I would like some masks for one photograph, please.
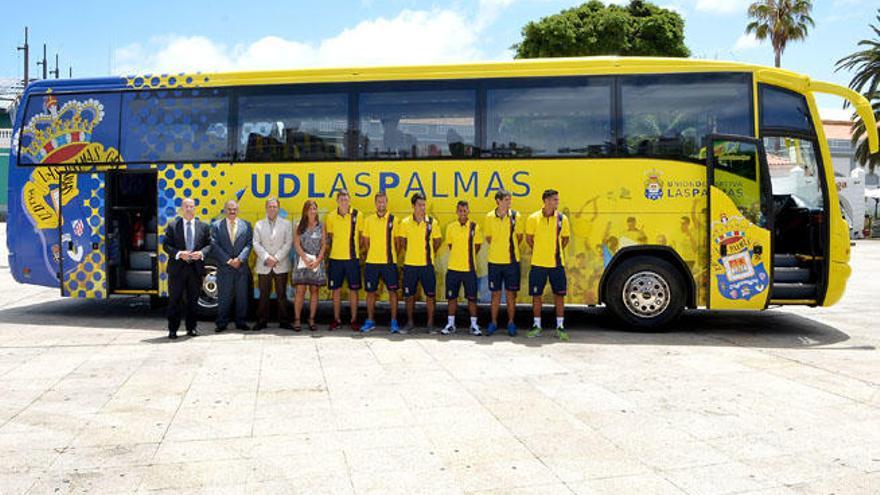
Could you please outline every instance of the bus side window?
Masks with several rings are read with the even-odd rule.
[[[237,160],[253,162],[340,159],[346,156],[348,97],[345,93],[323,93],[304,94],[282,88],[249,91],[238,97],[238,109],[239,141],[237,145]]]
[[[121,147],[124,159],[132,162],[227,161],[231,157],[228,142],[228,132],[229,104],[228,91],[224,89],[178,89],[174,90],[148,90],[128,92],[123,95]]]
[[[731,134],[747,136],[753,136],[752,104],[750,75],[746,74],[686,74],[678,75],[621,76],[621,150],[623,155],[665,158],[702,162],[705,155],[704,137],[710,134]]]
[[[476,91],[468,89],[458,90],[453,89],[414,90],[361,92],[359,98],[361,158],[403,159],[474,156],[475,140]]]
[[[612,86],[610,79],[593,78],[587,81],[582,80],[569,82],[559,79],[539,80],[535,82],[515,83],[494,83],[498,86],[487,90],[487,109],[486,148],[484,156],[497,157],[523,156],[534,157],[565,156],[574,157],[579,156],[598,157],[610,155],[612,146],[611,130],[612,126],[611,105]]]

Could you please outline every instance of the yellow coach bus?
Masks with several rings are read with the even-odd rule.
[[[849,273],[850,242],[835,190],[830,156],[813,95],[828,92],[850,101],[867,124],[871,152],[878,151],[876,124],[867,101],[851,90],[778,69],[735,63],[681,59],[602,57],[433,66],[307,70],[213,74],[171,74],[39,82],[28,86],[16,114],[10,165],[8,242],[11,271],[18,282],[58,287],[66,297],[103,298],[116,294],[168,295],[161,232],[175,216],[183,196],[195,197],[202,220],[219,218],[225,199],[238,199],[241,217],[253,222],[262,216],[266,197],[279,197],[284,214],[296,222],[304,199],[316,199],[323,214],[334,209],[333,192],[346,187],[359,211],[372,211],[374,193],[385,189],[392,213],[409,214],[409,196],[420,191],[428,197],[428,212],[443,226],[454,220],[456,200],[468,199],[474,219],[480,220],[495,206],[494,193],[502,188],[513,193],[513,208],[526,215],[540,208],[543,189],[556,188],[573,231],[566,255],[569,305],[604,305],[630,326],[649,328],[669,323],[686,307],[753,310],[777,304],[830,305],[841,299]],[[216,280],[209,272],[199,304],[209,311],[216,305]],[[486,277],[486,247],[478,255],[478,276]],[[445,272],[448,255],[441,250],[435,262],[438,273]],[[524,245],[522,277],[527,277],[530,255]],[[479,297],[489,299],[484,282]]]

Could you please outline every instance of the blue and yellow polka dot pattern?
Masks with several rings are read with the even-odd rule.
[[[155,74],[131,75],[124,78],[126,87],[141,89],[198,87],[209,82],[210,80],[209,76],[198,73],[185,73],[181,72],[176,74]]]
[[[159,252],[158,256],[159,266],[159,293],[163,296],[168,296],[168,280],[166,270],[168,257],[162,246],[166,229],[178,215],[183,198],[190,197],[196,201],[196,216],[203,222],[209,223],[222,215],[224,198],[233,198],[232,181],[227,177],[227,173],[215,163],[205,164],[195,163],[171,164],[158,167],[158,214]]]
[[[104,250],[105,239],[104,228],[104,200],[105,182],[103,173],[90,173],[88,182],[89,187],[80,194],[88,194],[88,198],[82,198],[84,210],[89,212],[85,227],[89,232],[90,247],[97,245],[97,249],[87,250],[81,261],[70,270],[65,269],[69,263],[74,263],[69,258],[65,258],[63,264],[65,268],[63,283],[63,294],[73,297],[80,298],[105,299],[107,295],[107,287]]]

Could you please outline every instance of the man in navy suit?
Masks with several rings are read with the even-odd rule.
[[[211,249],[209,226],[195,218],[195,201],[190,198],[184,198],[181,204],[181,216],[167,226],[164,236],[163,248],[168,257],[166,268],[169,284],[169,303],[167,316],[168,320],[169,339],[176,339],[181,320],[181,314],[185,315],[185,324],[187,335],[194,336],[199,334],[196,329],[198,300],[205,272],[204,261]]]
[[[236,328],[240,330],[251,330],[246,323],[249,297],[248,292],[250,276],[248,260],[251,251],[253,232],[249,223],[237,217],[238,205],[236,201],[230,199],[225,205],[226,218],[214,222],[211,231],[211,254],[218,263],[219,308],[215,332],[221,332],[227,329],[234,303],[234,317]]]

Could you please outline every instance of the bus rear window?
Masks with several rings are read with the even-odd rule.
[[[34,95],[28,98],[23,124],[20,134],[18,164],[23,165],[55,164],[66,162],[114,163],[119,161],[119,115],[120,93],[102,93],[54,94]],[[96,143],[104,147],[102,152],[93,147]]]
[[[224,161],[230,159],[228,134],[229,102],[227,91],[222,89],[186,89],[182,90],[150,90],[125,93],[123,97],[121,146],[124,159],[129,162],[205,162]]]
[[[704,156],[704,138],[710,134],[730,134],[748,136],[754,135],[750,78],[749,74],[686,74],[682,75],[659,75],[629,76],[621,78],[621,103],[622,155],[641,156],[698,161],[702,161]]]
[[[777,87],[761,84],[759,88],[760,114],[760,124],[762,129],[792,130],[813,133],[808,103],[803,95]]]
[[[612,85],[610,81],[596,79],[589,82],[539,85],[524,83],[509,87],[491,88],[487,90],[487,144],[484,156],[497,157],[607,156],[611,153],[612,107]]]
[[[346,156],[346,142],[348,115],[348,97],[347,93],[303,94],[275,91],[250,94],[241,94],[238,98],[238,160],[255,162],[341,159]]]

